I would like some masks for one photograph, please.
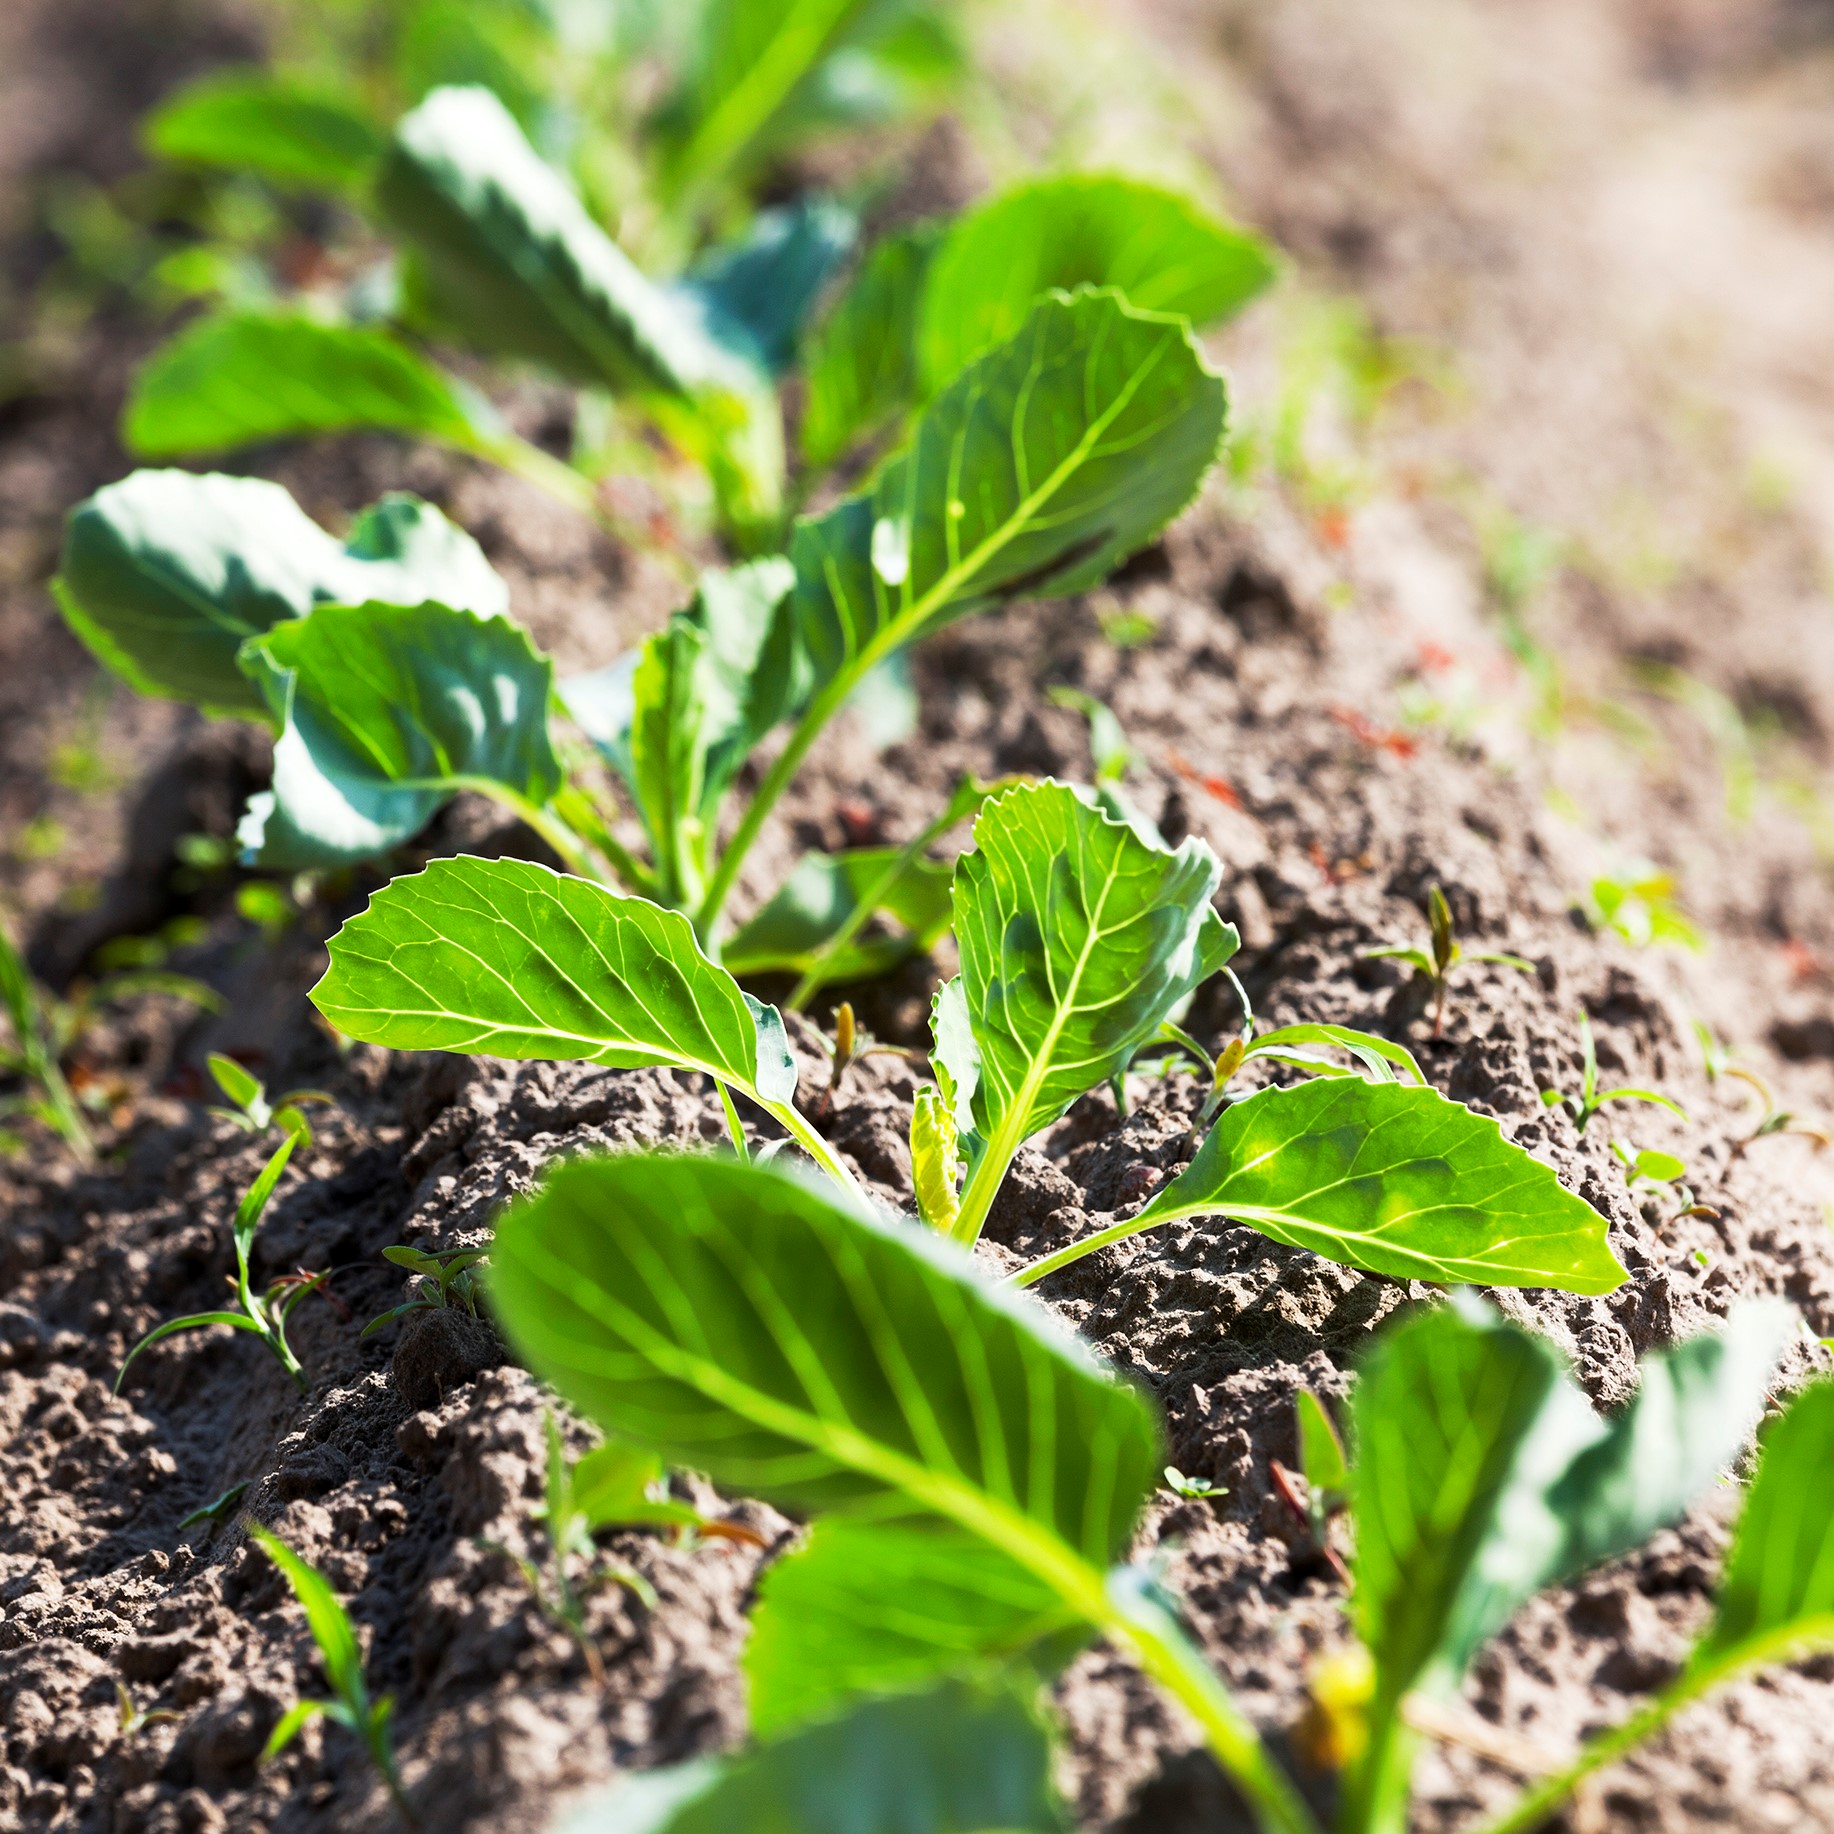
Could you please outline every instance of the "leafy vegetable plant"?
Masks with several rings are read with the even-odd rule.
[[[419,1826],[399,1779],[389,1730],[394,1702],[388,1695],[372,1700],[365,1680],[361,1653],[350,1618],[327,1579],[270,1530],[253,1524],[249,1533],[282,1571],[305,1613],[309,1630],[318,1648],[333,1698],[298,1700],[277,1722],[260,1757],[264,1764],[280,1753],[312,1718],[323,1716],[355,1733],[374,1766],[402,1823],[411,1828]]]
[[[311,1138],[302,1116],[293,1110],[297,1125],[289,1127],[237,1207],[232,1228],[237,1270],[232,1282],[237,1308],[183,1316],[157,1327],[133,1346],[116,1377],[115,1392],[119,1393],[132,1364],[149,1346],[180,1332],[222,1325],[258,1336],[303,1394],[308,1388],[305,1374],[286,1338],[291,1314],[302,1300],[322,1287],[330,1270],[314,1275],[281,1275],[263,1294],[255,1295],[250,1283],[250,1254],[259,1223],[297,1146]]]
[[[1428,891],[1428,910],[1430,933],[1430,952],[1413,946],[1386,946],[1366,951],[1365,959],[1396,959],[1412,967],[1431,989],[1433,1001],[1433,1037],[1442,1036],[1448,987],[1452,974],[1465,962],[1495,964],[1532,974],[1536,972],[1534,963],[1510,952],[1479,952],[1466,950],[1457,937],[1451,912],[1440,886],[1434,885]]]
[[[1048,1674],[1091,1634],[1125,1647],[1192,1715],[1264,1830],[1316,1830],[1312,1814],[1178,1625],[1176,1610],[1141,1569],[1116,1564],[1164,1462],[1159,1426],[1144,1401],[1038,1313],[989,1285],[949,1246],[776,1171],[703,1157],[624,1156],[567,1162],[502,1218],[493,1268],[493,1304],[528,1364],[587,1415],[663,1458],[698,1464],[718,1483],[814,1517],[806,1542],[767,1571],[744,1661],[758,1754],[790,1766],[808,1727],[851,1739],[850,1702],[879,1694],[913,1702],[942,1676],[1000,1661],[1019,1677]],[[1352,1460],[1309,1434],[1308,1465],[1348,1491],[1356,1532],[1355,1624],[1369,1656],[1344,1783],[1343,1834],[1399,1834],[1416,1743],[1407,1703],[1453,1690],[1472,1655],[1536,1591],[1628,1548],[1676,1517],[1741,1449],[1794,1323],[1786,1308],[1760,1304],[1736,1314],[1726,1330],[1648,1360],[1637,1400],[1611,1421],[1597,1418],[1551,1348],[1470,1299],[1421,1311],[1379,1340],[1352,1397]],[[1575,1782],[1711,1686],[1750,1665],[1834,1642],[1834,1531],[1820,1499],[1834,1465],[1834,1384],[1805,1393],[1770,1437],[1723,1589],[1720,1616],[1679,1683],[1497,1824],[1515,1833],[1555,1808]],[[708,1783],[698,1768],[650,1779],[660,1802]],[[1759,1587],[1758,1559],[1787,1577]]]
[[[1658,1092],[1629,1087],[1600,1090],[1595,1039],[1588,1015],[1582,1010],[1578,1016],[1582,1055],[1582,1081],[1577,1094],[1564,1094],[1555,1090],[1543,1090],[1540,1097],[1545,1107],[1563,1107],[1581,1132],[1604,1106],[1614,1102],[1633,1101],[1664,1108],[1684,1121],[1689,1117],[1679,1104]]]

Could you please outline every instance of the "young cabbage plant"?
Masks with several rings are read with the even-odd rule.
[[[311,1137],[296,1109],[297,1128],[290,1126],[237,1207],[232,1231],[237,1267],[233,1285],[237,1308],[184,1316],[157,1327],[134,1345],[119,1370],[114,1387],[118,1394],[134,1361],[153,1344],[180,1332],[222,1325],[258,1336],[303,1394],[309,1389],[305,1374],[287,1340],[288,1322],[299,1303],[329,1279],[329,1269],[315,1275],[283,1275],[270,1284],[265,1294],[255,1295],[250,1283],[250,1253],[259,1224],[296,1147]]]
[[[270,1530],[253,1524],[249,1534],[279,1567],[303,1609],[333,1695],[330,1699],[300,1699],[281,1716],[259,1758],[265,1764],[279,1754],[311,1719],[328,1718],[356,1735],[377,1772],[402,1825],[415,1829],[419,1825],[400,1781],[390,1731],[394,1703],[391,1697],[372,1698],[365,1681],[363,1659],[351,1620],[327,1579]]]
[[[1211,908],[1222,866],[1201,841],[1156,848],[1069,787],[1051,781],[1016,787],[985,804],[955,875],[952,910],[962,972],[936,995],[933,1018],[936,1093],[921,1096],[913,1117],[913,1165],[923,1216],[965,1244],[976,1241],[1018,1148],[1166,1032],[1169,1016],[1235,952],[1236,934]],[[1226,1050],[1216,1072],[1225,1084],[1251,1050],[1298,1063],[1318,1079],[1297,1089],[1266,1089],[1229,1108],[1213,1126],[1191,1165],[1135,1215],[1025,1267],[1013,1278],[1028,1285],[1108,1244],[1178,1218],[1221,1213],[1284,1242],[1390,1278],[1612,1291],[1626,1276],[1607,1245],[1605,1220],[1483,1117],[1427,1088],[1405,1049],[1341,1027],[1297,1026]],[[1339,1045],[1374,1067],[1381,1080],[1364,1081],[1306,1045]],[[959,1189],[943,1170],[954,1159],[965,1167]]]
[[[1541,1091],[1542,1104],[1549,1108],[1560,1107],[1567,1112],[1581,1133],[1605,1105],[1616,1102],[1633,1101],[1666,1109],[1685,1122],[1688,1118],[1684,1109],[1670,1098],[1656,1092],[1629,1087],[1600,1090],[1595,1040],[1589,1017],[1583,1009],[1577,1014],[1582,1054],[1582,1077],[1580,1089],[1575,1095],[1550,1089]]]
[[[1682,1514],[1738,1455],[1763,1407],[1777,1361],[1798,1327],[1790,1308],[1766,1301],[1738,1308],[1721,1334],[1698,1337],[1644,1361],[1638,1396],[1614,1418],[1596,1417],[1551,1347],[1462,1296],[1385,1332],[1365,1362],[1352,1398],[1351,1514],[1355,1537],[1353,1621],[1371,1663],[1341,1796],[1340,1834],[1404,1834],[1411,1773],[1432,1708],[1453,1700],[1473,1655],[1530,1596],[1634,1547]],[[1748,1668],[1834,1645],[1834,1383],[1805,1390],[1769,1434],[1720,1591],[1719,1613],[1675,1682],[1622,1725],[1591,1739],[1571,1766],[1535,1786],[1483,1834],[1524,1834],[1556,1810],[1583,1778],[1643,1740],[1682,1705]]]
[[[1398,959],[1413,969],[1430,988],[1433,1002],[1433,1038],[1442,1037],[1447,997],[1451,976],[1463,963],[1484,963],[1505,966],[1531,975],[1536,972],[1535,964],[1518,955],[1502,951],[1484,952],[1467,950],[1456,935],[1451,911],[1439,885],[1431,886],[1427,895],[1431,953],[1414,946],[1383,946],[1363,952],[1365,959]]]
[[[1036,1309],[984,1283],[958,1249],[779,1171],[706,1156],[629,1155],[567,1161],[500,1219],[492,1263],[492,1308],[528,1365],[589,1420],[668,1461],[695,1465],[724,1488],[816,1517],[806,1545],[770,1569],[744,1660],[754,1728],[772,1753],[864,1694],[906,1693],[966,1667],[1007,1657],[1056,1667],[1092,1634],[1110,1636],[1191,1712],[1225,1769],[1271,1830],[1312,1834],[1314,1822],[1291,1784],[1143,1575],[1116,1565],[1166,1462],[1161,1431],[1148,1403]]]

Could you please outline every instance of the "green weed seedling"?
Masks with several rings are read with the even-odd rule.
[[[1615,1102],[1632,1101],[1663,1108],[1685,1122],[1689,1117],[1679,1104],[1660,1093],[1631,1087],[1600,1090],[1594,1034],[1587,1013],[1582,1009],[1578,1015],[1582,1055],[1582,1080],[1578,1094],[1564,1094],[1556,1090],[1541,1090],[1541,1099],[1544,1107],[1565,1109],[1581,1133],[1604,1106]]]
[[[372,1700],[365,1680],[361,1653],[351,1620],[327,1579],[269,1530],[254,1524],[249,1533],[283,1572],[307,1618],[308,1627],[319,1651],[332,1699],[300,1699],[278,1720],[259,1759],[264,1765],[280,1753],[312,1718],[326,1717],[356,1735],[377,1772],[402,1823],[412,1829],[419,1825],[403,1790],[396,1765],[390,1729],[394,1702],[388,1695]]]
[[[866,1736],[866,1708],[912,1712],[961,1673],[1030,1691],[1095,1636],[1123,1648],[1191,1715],[1265,1834],[1318,1834],[1314,1815],[1183,1628],[1160,1580],[1120,1562],[1165,1467],[1163,1431],[1148,1401],[1040,1311],[1019,1304],[936,1236],[864,1210],[820,1183],[716,1157],[630,1154],[564,1162],[501,1219],[492,1267],[492,1306],[528,1366],[589,1418],[660,1459],[693,1461],[717,1484],[811,1519],[804,1541],[765,1572],[743,1661],[756,1751],[735,1761],[647,1778],[662,1829],[712,1827],[694,1805],[771,1763],[782,1791],[808,1787],[800,1766]],[[1742,1450],[1795,1322],[1787,1307],[1760,1304],[1736,1312],[1725,1330],[1646,1360],[1636,1401],[1612,1419],[1596,1416],[1554,1350],[1471,1299],[1422,1308],[1380,1337],[1353,1391],[1349,1459],[1307,1449],[1322,1494],[1335,1474],[1348,1498],[1356,1549],[1352,1619],[1367,1658],[1343,1780],[1340,1834],[1400,1834],[1418,1741],[1409,1703],[1446,1698],[1477,1651],[1535,1593],[1634,1546],[1679,1516]],[[1759,1664],[1834,1645],[1834,1383],[1806,1390],[1770,1432],[1710,1628],[1678,1681],[1494,1825],[1521,1834],[1686,1702]]]
[[[146,1709],[138,1705],[132,1693],[124,1683],[119,1680],[115,1682],[118,1710],[118,1732],[123,1739],[134,1739],[147,1728],[155,1725],[176,1723],[182,1720],[183,1715],[170,1709]]]
[[[1385,946],[1365,951],[1364,959],[1392,959],[1404,962],[1418,974],[1431,990],[1433,1018],[1432,1037],[1441,1038],[1451,975],[1464,963],[1484,963],[1504,966],[1533,975],[1536,971],[1535,964],[1513,953],[1499,951],[1483,952],[1467,950],[1456,936],[1451,910],[1439,885],[1430,887],[1427,900],[1430,932],[1430,952],[1413,946]]]
[[[1754,1092],[1760,1106],[1753,1128],[1734,1146],[1734,1157],[1740,1157],[1757,1139],[1782,1135],[1808,1138],[1819,1150],[1827,1148],[1831,1138],[1825,1128],[1801,1122],[1792,1112],[1779,1109],[1774,1094],[1766,1080],[1750,1068],[1733,1060],[1725,1046],[1702,1020],[1694,1020],[1694,1030],[1701,1049],[1703,1069],[1710,1083],[1725,1077],[1741,1081]]]
[[[950,889],[962,973],[941,988],[933,1008],[932,1088],[917,1097],[912,1158],[923,1216],[963,1245],[975,1243],[1018,1149],[1157,1040],[1194,990],[1228,963],[1237,938],[1210,906],[1222,867],[1202,841],[1156,847],[1068,786],[1048,781],[1014,786],[984,803]],[[311,998],[340,1033],[384,1046],[696,1069],[773,1115],[837,1182],[851,1190],[853,1175],[793,1102],[796,1074],[777,1011],[749,997],[698,948],[686,918],[525,862],[453,859],[393,882],[330,941],[331,966]],[[1343,1027],[1297,1025],[1230,1048],[1216,1067],[1224,1083],[1253,1054],[1293,1064],[1315,1077],[1302,1088],[1260,1090],[1220,1114],[1192,1165],[1136,1214],[1020,1271],[1026,1285],[1111,1242],[1185,1216],[1222,1215],[1347,1264],[1396,1278],[1613,1291],[1625,1275],[1607,1246],[1605,1220],[1484,1118],[1430,1090],[1405,1048]],[[1344,1048],[1365,1070],[1367,1080],[1312,1046]]]
[[[230,1487],[210,1502],[189,1513],[178,1522],[177,1528],[180,1533],[194,1527],[203,1526],[212,1534],[234,1518],[250,1486],[250,1480],[244,1480]]]
[[[78,987],[70,999],[60,1000],[35,982],[20,955],[0,923],[0,1011],[10,1027],[11,1044],[0,1043],[0,1075],[19,1077],[28,1090],[23,1097],[0,1097],[0,1122],[18,1113],[54,1130],[80,1164],[94,1164],[95,1147],[80,1103],[62,1066],[99,1006],[140,994],[158,993],[190,1001],[204,1011],[221,1011],[223,999],[212,989],[191,978],[152,966],[130,966]],[[0,1131],[0,1145],[9,1138]]]
[[[313,1135],[302,1108],[307,1104],[334,1105],[334,1098],[325,1092],[308,1089],[293,1090],[269,1100],[262,1083],[237,1061],[219,1053],[210,1053],[206,1061],[214,1081],[233,1107],[210,1107],[209,1112],[253,1136],[275,1129],[310,1146]]]
[[[415,1312],[463,1308],[471,1317],[479,1317],[478,1301],[481,1296],[480,1269],[488,1259],[488,1249],[462,1250],[438,1255],[404,1245],[393,1245],[383,1249],[384,1259],[410,1272],[410,1295],[408,1299],[366,1324],[360,1336],[368,1337]]]
[[[237,1270],[232,1283],[238,1308],[188,1315],[159,1326],[136,1343],[119,1370],[113,1390],[118,1394],[134,1361],[152,1345],[177,1333],[219,1325],[254,1334],[264,1343],[303,1394],[309,1387],[303,1369],[287,1341],[287,1328],[293,1312],[304,1298],[323,1287],[330,1270],[315,1275],[293,1274],[280,1276],[259,1296],[250,1285],[250,1253],[259,1224],[296,1147],[309,1138],[301,1120],[299,1132],[290,1127],[239,1204],[232,1224]]]
[[[1181,1498],[1188,1500],[1202,1500],[1228,1495],[1227,1487],[1216,1485],[1211,1479],[1185,1474],[1169,1464],[1163,1471],[1164,1487]]]
[[[1676,900],[1673,877],[1640,860],[1610,874],[1594,879],[1578,906],[1593,931],[1613,933],[1635,946],[1666,943],[1698,953],[1706,942],[1699,928],[1684,914]]]

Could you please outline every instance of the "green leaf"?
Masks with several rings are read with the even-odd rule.
[[[404,495],[386,497],[359,516],[343,546],[311,521],[282,487],[262,480],[142,469],[77,504],[67,522],[57,594],[66,619],[98,659],[141,692],[192,701],[210,711],[255,714],[265,710],[260,692],[236,665],[241,642],[327,601],[414,604],[428,598],[490,616],[507,611],[508,590],[471,538],[428,504]]]
[[[921,417],[906,448],[881,470],[871,490],[796,526],[791,553],[797,572],[796,621],[816,687],[868,666],[915,636],[982,606],[1018,596],[1068,593],[1095,584],[1188,505],[1217,454],[1227,412],[1225,383],[1206,366],[1183,319],[1138,311],[1113,292],[1084,292],[1042,300],[1015,338],[989,352],[937,397]]]
[[[952,1234],[959,1215],[959,1189],[963,1171],[955,1121],[948,1102],[940,1089],[927,1085],[916,1091],[910,1133],[913,1184],[919,1216],[932,1228],[945,1235]]]
[[[1760,1414],[1779,1359],[1798,1327],[1793,1308],[1777,1302],[1748,1302],[1735,1309],[1722,1331],[1700,1335],[1642,1361],[1638,1395],[1617,1415],[1602,1422],[1564,1373],[1534,1426],[1461,1593],[1442,1653],[1453,1674],[1460,1674],[1477,1648],[1535,1593],[1641,1544],[1655,1531],[1677,1520],[1738,1456]]]
[[[1037,1308],[982,1283],[960,1250],[901,1221],[883,1220],[772,1168],[703,1156],[621,1155],[559,1163],[537,1193],[511,1206],[499,1223],[490,1279],[494,1310],[529,1367],[585,1416],[665,1458],[703,1470],[720,1486],[796,1509],[859,1508],[944,1519],[981,1536],[1099,1611],[1100,1570],[1121,1550],[1165,1456],[1150,1408]]]
[[[862,1522],[838,1516],[818,1520],[802,1546],[770,1567],[764,1576],[743,1657],[752,1727],[757,1737],[771,1740],[796,1725],[834,1713],[858,1694],[900,1692],[979,1665],[1003,1653],[1020,1654],[1065,1630],[1087,1635],[1051,1587],[984,1540],[951,1526]],[[1070,1639],[1062,1637],[1054,1655],[1068,1656]]]
[[[151,154],[173,162],[253,172],[284,188],[321,188],[353,192],[365,184],[382,152],[385,137],[373,118],[340,93],[252,67],[211,73],[186,85],[163,102],[147,120],[143,136]]]
[[[862,935],[823,961],[823,980],[841,982],[872,978],[911,956],[928,952],[947,930],[950,924],[952,868],[919,857],[887,880],[903,849],[879,846],[832,855],[815,852],[804,855],[775,895],[722,946],[722,960],[735,975],[808,971],[822,946],[856,914],[861,899],[875,892],[873,908],[902,926],[899,934]]]
[[[957,1682],[925,1694],[869,1701],[842,1718],[801,1730],[734,1759],[707,1759],[637,1776],[591,1798],[559,1826],[559,1834],[993,1834],[1056,1834],[1065,1826],[1052,1782],[1049,1740],[1035,1713],[1013,1693]]]
[[[466,1051],[503,1057],[590,1061],[617,1067],[668,1065],[700,1069],[767,1103],[789,1101],[797,1076],[777,1011],[751,1000],[701,952],[685,916],[528,862],[459,858],[434,861],[422,873],[395,878],[330,940],[330,969],[310,995],[318,1008],[342,1033],[391,1048]]]
[[[801,437],[804,460],[811,471],[822,472],[859,440],[877,432],[917,397],[916,330],[925,279],[940,236],[937,225],[925,224],[883,239],[871,250],[844,294],[810,339],[805,357],[806,397]]]
[[[1223,966],[1238,946],[1236,933],[1209,904],[1221,876],[1221,862],[1196,838],[1174,851],[1152,847],[1067,786],[1048,781],[1018,787],[987,803],[974,825],[974,848],[957,863],[953,902],[962,987],[979,1063],[969,1100],[975,1132],[988,1146],[964,1194],[958,1233],[973,1240],[1007,1165],[1023,1141],[1060,1117],[1078,1097],[1122,1070],[1190,993]],[[970,1079],[939,1031],[936,1052],[960,1091]]]
[[[654,1452],[613,1437],[579,1459],[571,1472],[572,1501],[590,1530],[622,1525],[691,1525],[701,1520],[696,1512],[685,1505],[666,1500],[654,1501],[648,1491],[664,1478],[664,1463]]]
[[[421,437],[470,451],[488,446],[496,432],[485,404],[382,329],[327,324],[300,313],[227,310],[200,318],[153,354],[135,375],[121,429],[127,447],[140,456],[157,458],[223,452],[274,439],[372,429]]]
[[[254,798],[237,836],[258,864],[285,870],[359,862],[413,837],[457,788],[491,784],[538,808],[558,791],[565,777],[547,728],[553,666],[514,623],[428,603],[417,607],[327,606],[246,643],[243,668],[259,683],[277,725],[272,792]]]
[[[566,178],[542,161],[505,107],[487,88],[449,87],[435,90],[399,123],[377,183],[377,202],[391,225],[414,244],[426,266],[436,316],[484,349],[529,358],[566,376],[641,395],[669,430],[709,465],[730,513],[758,516],[775,513],[782,472],[781,425],[775,397],[755,363],[707,335],[700,314],[645,277],[587,213]]]
[[[1757,1660],[1775,1660],[1834,1645],[1834,1382],[1821,1380],[1804,1389],[1769,1431],[1723,1576],[1714,1623],[1689,1657],[1689,1676],[1727,1671]]]
[[[1349,1468],[1342,1441],[1333,1422],[1322,1401],[1309,1389],[1300,1389],[1295,1398],[1302,1473],[1313,1490],[1327,1498],[1341,1496],[1349,1488]]]
[[[694,34],[694,61],[670,113],[684,124],[679,146],[665,167],[669,187],[677,197],[694,193],[737,168],[752,154],[822,61],[867,6],[867,0],[707,0]]]
[[[1281,1028],[1255,1039],[1244,1054],[1244,1060],[1259,1055],[1277,1055],[1290,1062],[1294,1059],[1286,1047],[1311,1044],[1332,1045],[1349,1053],[1375,1081],[1401,1081],[1394,1073],[1399,1068],[1415,1083],[1424,1085],[1426,1080],[1416,1060],[1405,1046],[1353,1028],[1324,1024],[1304,1023]]]
[[[1614,1291],[1627,1276],[1608,1246],[1606,1219],[1561,1185],[1554,1171],[1502,1137],[1498,1124],[1422,1086],[1332,1078],[1289,1089],[1266,1089],[1232,1106],[1219,1118],[1192,1163],[1124,1228],[1130,1233],[1186,1216],[1220,1214],[1278,1240],[1353,1267],[1403,1280],[1556,1288],[1589,1295]]]
[[[1222,223],[1184,195],[1145,181],[1116,175],[1068,174],[1014,187],[962,218],[946,236],[927,279],[917,345],[922,393],[934,394],[984,351],[1017,333],[1040,294],[1086,286],[1115,287],[1137,308],[1182,316],[1201,326],[1231,316],[1270,284],[1278,271],[1270,248],[1260,238]]]
[[[717,248],[696,261],[672,290],[698,313],[709,337],[742,353],[762,370],[775,374],[787,369],[793,360],[804,324],[827,282],[852,247],[858,226],[856,215],[831,199],[818,196],[760,212],[737,241]]]
[[[353,1705],[366,1700],[362,1658],[350,1618],[327,1580],[274,1533],[259,1524],[251,1524],[249,1533],[282,1571],[305,1613],[309,1629],[319,1649],[329,1683],[344,1705]]]

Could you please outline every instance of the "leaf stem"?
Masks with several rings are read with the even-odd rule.
[[[552,808],[538,805],[508,785],[488,777],[456,776],[442,780],[452,788],[473,791],[509,810],[534,831],[551,847],[572,873],[617,890],[597,863],[584,840]],[[635,863],[626,852],[623,858],[634,867]]]
[[[730,1091],[724,1081],[717,1077],[712,1079],[719,1094],[736,1156],[742,1164],[750,1163],[750,1152],[742,1122],[739,1116]]]
[[[584,840],[608,862],[628,889],[654,902],[663,903],[660,882],[652,871],[616,838],[604,817],[592,800],[577,784],[568,783],[556,796],[550,806],[551,812],[575,834]]]
[[[762,1107],[785,1127],[811,1157],[853,1197],[871,1207],[868,1195],[832,1147],[791,1104],[771,1101],[753,1095]]]

